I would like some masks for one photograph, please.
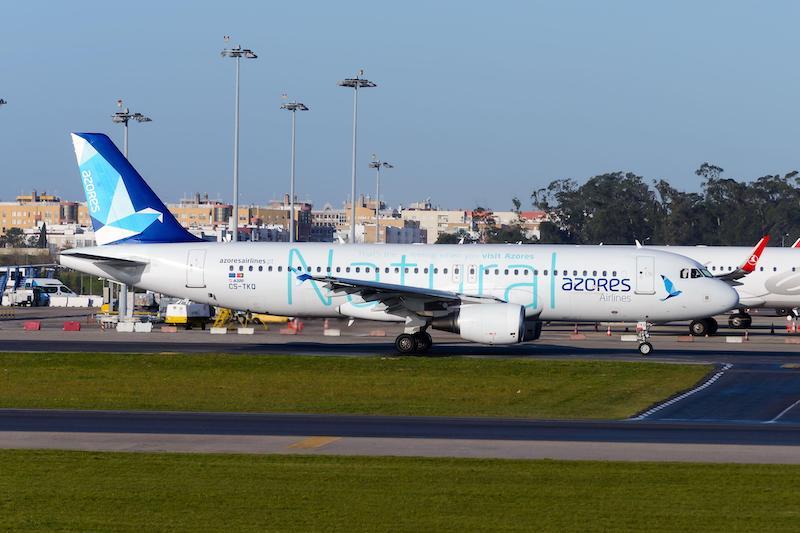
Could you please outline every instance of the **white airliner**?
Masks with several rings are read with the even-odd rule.
[[[774,308],[787,315],[800,306],[800,252],[797,248],[765,247],[767,239],[763,238],[753,251],[748,247],[730,246],[680,246],[646,247],[679,254],[689,257],[704,265],[715,276],[723,276],[741,269],[749,263],[752,267],[750,273],[735,282],[735,288],[739,296],[739,306],[737,311],[729,316],[729,326],[739,328],[751,327],[751,317],[746,310],[750,308]],[[713,334],[717,328],[717,322],[710,315],[690,323],[690,332],[694,335]],[[751,258],[748,262],[741,264],[742,257]]]
[[[639,351],[644,355],[652,351],[648,329],[650,324],[715,315],[737,307],[738,296],[728,283],[714,278],[700,263],[674,253],[622,246],[474,245],[339,245],[324,243],[215,243],[200,241],[181,226],[106,135],[80,132],[72,137],[94,227],[100,246],[62,251],[60,264],[83,272],[194,301],[245,311],[304,317],[344,317],[403,323],[406,329],[394,342],[399,353],[426,352],[432,343],[428,328],[457,332],[465,340],[488,344],[512,344],[539,338],[542,321],[634,321],[647,323],[640,335]]]

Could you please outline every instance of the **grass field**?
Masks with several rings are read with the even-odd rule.
[[[797,466],[574,462],[356,457],[138,454],[38,451],[0,451],[0,530],[121,531],[471,531],[483,530],[586,531],[796,531],[800,517],[800,500],[796,499],[800,470]]]
[[[619,362],[503,360],[456,358],[372,358],[229,355],[14,354],[0,354],[0,408],[49,408],[297,412],[406,415],[500,416],[554,418],[623,418],[696,383],[710,370],[710,366]]]

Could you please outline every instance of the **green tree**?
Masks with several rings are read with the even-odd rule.
[[[19,248],[24,247],[24,231],[20,228],[12,227],[7,230],[5,236],[5,246],[11,248]]]
[[[46,223],[43,223],[40,229],[37,245],[38,248],[47,248],[47,236]]]

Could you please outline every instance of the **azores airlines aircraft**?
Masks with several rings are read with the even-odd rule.
[[[750,328],[752,318],[747,312],[747,308],[774,308],[787,315],[800,307],[800,250],[796,248],[765,247],[768,240],[765,236],[754,249],[735,246],[677,246],[647,247],[648,250],[653,249],[675,253],[691,258],[700,263],[715,277],[722,277],[740,271],[746,272],[747,276],[733,276],[735,289],[739,295],[739,305],[736,312],[729,316],[729,326],[737,328]],[[690,323],[690,332],[695,335],[713,334],[717,328],[717,322],[709,315]],[[691,275],[688,271],[677,275],[676,283]],[[743,264],[741,258],[748,258]]]
[[[222,243],[201,241],[183,228],[106,135],[90,133],[72,134],[80,172],[99,246],[65,251],[59,256],[62,266],[165,294],[244,311],[303,317],[344,317],[402,323],[406,329],[394,342],[399,353],[425,353],[432,344],[429,328],[454,332],[466,340],[488,344],[512,344],[539,338],[542,321],[640,321],[646,324],[640,334],[640,353],[647,355],[652,349],[648,329],[651,324],[720,314],[738,306],[738,295],[726,282],[714,278],[700,263],[676,254],[650,249],[633,249],[627,246],[467,245],[337,245],[325,243]]]

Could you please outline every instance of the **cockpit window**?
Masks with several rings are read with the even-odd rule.
[[[704,277],[708,278],[712,278],[714,276],[705,268],[698,269],[696,268],[685,268],[680,271],[680,277],[683,279],[696,278],[700,278]]]

